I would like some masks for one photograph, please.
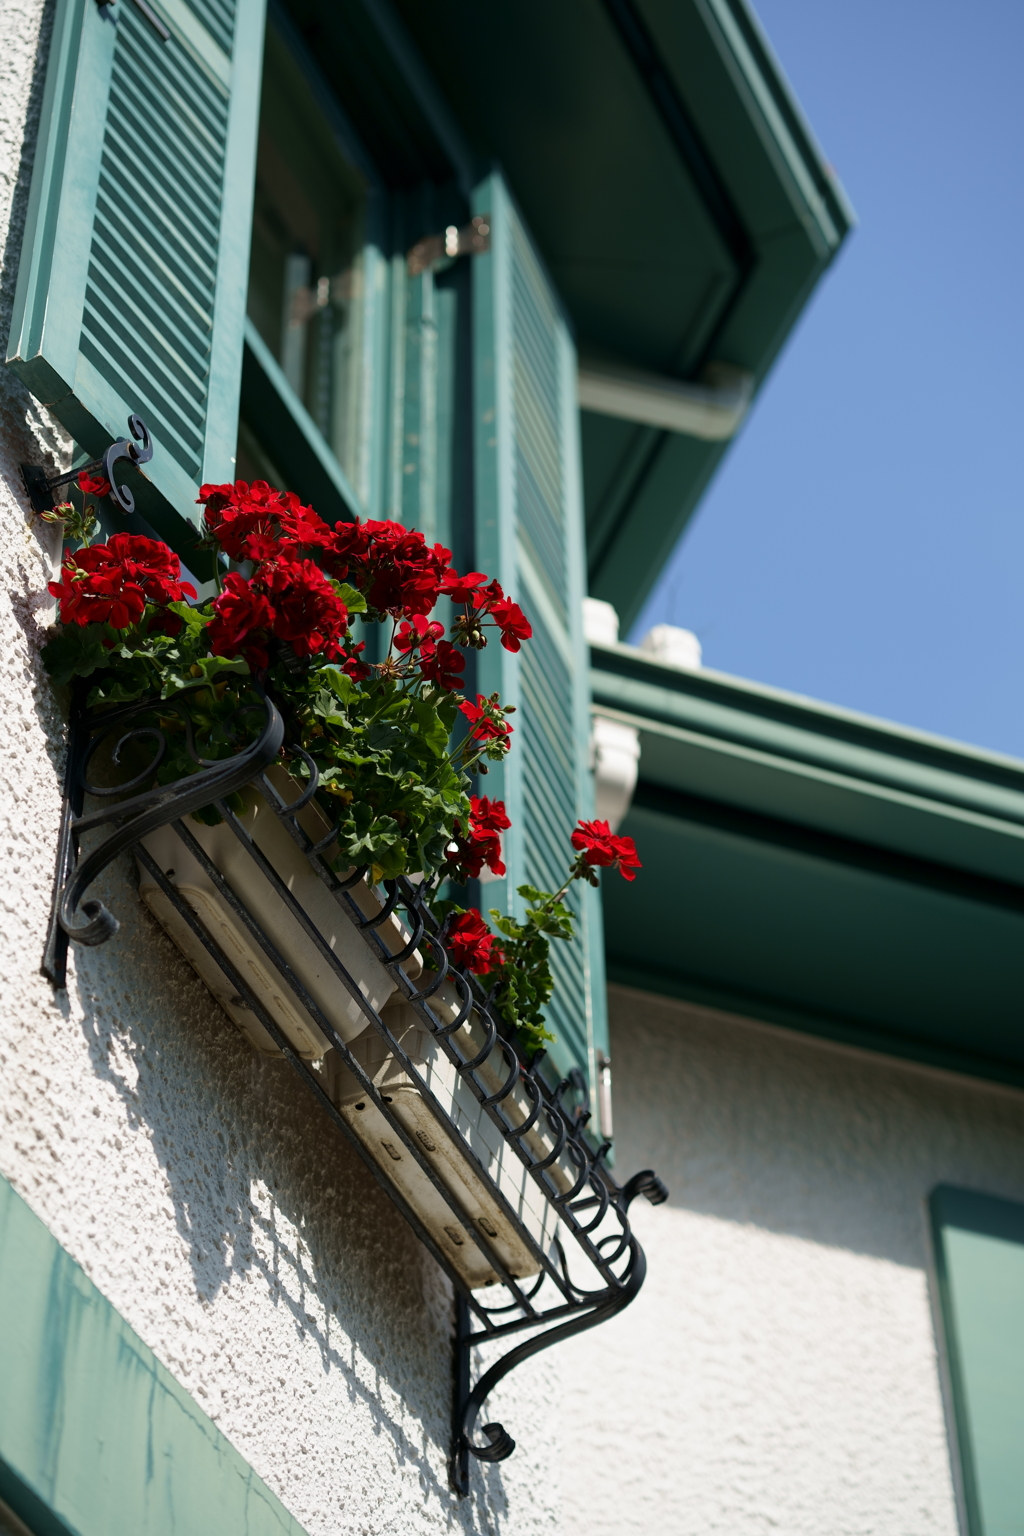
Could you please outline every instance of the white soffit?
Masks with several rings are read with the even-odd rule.
[[[706,368],[703,383],[693,383],[585,360],[577,373],[580,408],[710,441],[724,441],[734,435],[743,420],[753,392],[753,375],[727,364],[713,363]]]

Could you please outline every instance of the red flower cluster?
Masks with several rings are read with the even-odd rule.
[[[292,493],[275,490],[264,481],[202,486],[200,494],[208,534],[232,560],[258,563],[311,559],[337,581],[348,581],[364,595],[369,609],[404,621],[395,642],[402,653],[414,653],[423,676],[450,692],[460,686],[465,663],[456,646],[482,648],[484,620],[499,630],[502,646],[514,653],[533,632],[520,607],[505,595],[499,583],[475,571],[461,577],[450,567],[451,552],[439,544],[428,546],[422,534],[392,520],[339,522],[332,528]],[[425,620],[442,594],[466,609],[451,629],[456,645],[445,639],[443,626]]]
[[[123,630],[140,619],[148,602],[163,605],[197,595],[193,586],[181,580],[180,562],[167,545],[140,535],[116,533],[105,543],[83,548],[63,560],[60,583],[49,583],[48,591],[60,601],[60,622],[77,624],[106,623]]]
[[[231,559],[260,561],[273,558],[285,549],[294,554],[301,550],[329,550],[333,540],[332,530],[310,507],[304,506],[294,493],[277,491],[264,481],[252,482],[239,481],[232,484],[203,484],[198,501],[205,509],[205,522],[210,535]]]
[[[345,656],[343,645],[349,612],[329,581],[312,560],[288,558],[288,552],[279,548],[275,559],[262,562],[250,581],[233,571],[226,576],[223,589],[213,604],[213,616],[207,631],[212,653],[227,657],[242,655],[253,669],[263,669],[269,665],[268,643],[271,637],[288,643],[298,657],[321,655],[333,660]]]
[[[447,946],[455,965],[479,975],[485,975],[505,964],[505,954],[492,931],[488,928],[477,909],[473,908],[454,919],[448,931]]]
[[[452,553],[439,544],[429,548],[421,532],[407,529],[397,522],[367,520],[366,522],[340,523],[335,526],[332,571],[340,579],[348,579],[366,596],[368,607],[397,616],[427,615],[436,604]]]
[[[455,824],[453,843],[447,854],[450,875],[462,882],[469,878],[479,878],[485,863],[493,874],[500,877],[505,875],[506,867],[501,858],[501,846],[500,833],[512,826],[502,801],[472,796],[469,829],[464,835],[459,822]]]
[[[627,881],[635,880],[635,871],[642,866],[637,856],[634,840],[628,837],[620,837],[612,834],[607,821],[581,821],[571,836],[572,846],[577,850],[587,865],[616,869]]]
[[[460,644],[478,648],[485,643],[482,632],[484,617],[490,617],[500,632],[502,646],[510,652],[519,652],[522,640],[532,637],[532,628],[519,606],[505,595],[499,583],[495,580],[485,585],[486,577],[483,573],[472,572],[460,577],[454,570],[448,570],[440,589],[441,594],[450,597],[455,604],[466,604],[466,612],[452,629]]]

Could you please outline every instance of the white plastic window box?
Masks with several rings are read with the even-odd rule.
[[[384,1022],[457,1133],[453,1140],[426,1097],[372,1026],[348,1047],[465,1217],[476,1226],[508,1274],[519,1281],[539,1273],[541,1262],[492,1191],[494,1185],[542,1253],[548,1253],[558,1225],[557,1209],[414,1008],[403,1001],[385,1009]],[[410,1206],[443,1253],[471,1290],[492,1285],[502,1278],[353,1073],[331,1051],[322,1064],[330,1097],[373,1160]],[[510,1057],[497,1042],[474,1071],[487,1096],[498,1093],[510,1076]],[[549,1159],[559,1143],[543,1107],[533,1125],[520,1140],[534,1163]],[[475,1010],[450,1037],[464,1063],[475,1059],[486,1046],[486,1027]],[[564,1149],[544,1174],[551,1194],[564,1196],[574,1190],[580,1173]],[[513,1127],[523,1126],[532,1112],[533,1098],[519,1079],[499,1106]],[[446,980],[427,1002],[442,1024],[454,1023],[461,1011],[458,989]]]
[[[232,892],[268,938],[341,1038],[348,1043],[367,1027],[367,1014],[229,825],[207,826],[188,816],[183,822]],[[321,1058],[331,1045],[308,1011],[172,826],[164,827],[142,839],[142,844],[218,946],[244,978],[298,1054],[309,1061]],[[245,807],[238,819],[333,955],[338,958],[368,1004],[379,1013],[398,985],[378,958],[376,940],[360,929],[341,897],[329,888],[265,797],[251,789],[244,791]],[[140,863],[140,894],[183,955],[255,1049],[267,1055],[281,1055],[274,1040],[148,870]],[[408,946],[410,934],[394,913],[374,930],[393,956]],[[378,917],[385,905],[380,893],[363,880],[349,892],[364,918]],[[295,818],[314,843],[323,840],[331,829],[317,806],[308,803]],[[281,767],[273,767],[267,776],[286,804],[295,803],[303,789]],[[422,973],[422,959],[417,950],[402,965],[412,982]]]

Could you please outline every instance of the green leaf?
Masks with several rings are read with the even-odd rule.
[[[111,658],[108,644],[111,632],[106,625],[68,625],[60,630],[41,650],[44,665],[56,684],[67,684],[76,676],[87,677],[99,667],[109,664]]]
[[[185,600],[167,604],[168,609],[183,620],[188,629],[197,633],[203,629],[208,621],[209,615],[202,610],[189,605]]]
[[[359,691],[356,684],[352,678],[337,667],[328,666],[318,670],[320,675],[329,687],[346,706],[352,706],[357,700]]]
[[[332,584],[337,595],[351,613],[363,613],[368,609],[365,597],[358,590],[347,583],[337,581],[333,581]]]

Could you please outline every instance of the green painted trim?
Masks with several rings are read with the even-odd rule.
[[[1020,1451],[1024,1434],[1024,1205],[988,1195],[941,1185],[932,1192],[929,1201],[938,1288],[957,1435],[968,1536],[1018,1536],[1024,1528],[1024,1462]]]
[[[592,647],[593,708],[636,726],[641,738],[640,781],[623,830],[635,836],[648,867],[629,908],[616,887],[605,893],[607,965],[612,980],[934,1066],[1024,1087],[1024,1057],[1019,1044],[1020,921],[1024,911],[1024,763],[718,674],[681,671],[622,647]]]
[[[202,482],[221,483],[234,480],[249,270],[266,0],[237,0],[230,82],[230,96],[216,283],[202,474]]]
[[[7,1182],[0,1177],[0,1496],[40,1536],[304,1536],[300,1525],[105,1298]]]
[[[485,178],[473,192],[472,215],[491,215],[491,248],[472,259],[471,276],[473,387],[474,567],[496,577],[513,597],[521,598],[516,579],[516,525],[512,418],[511,245],[511,200],[503,177],[497,170]],[[497,645],[476,654],[477,690],[487,696],[497,691],[504,703],[519,707],[519,670],[516,658]],[[505,878],[487,886],[488,904],[510,912],[519,900],[513,893],[526,878],[521,840],[514,835],[506,840],[504,858],[509,872]],[[488,765],[487,793],[515,807],[522,803],[520,754],[513,750],[502,764]]]
[[[247,318],[244,323],[244,354],[241,381],[241,401],[243,416],[264,444],[291,489],[311,503],[326,521],[348,520],[362,515],[361,503],[340,464],[253,323]]]

